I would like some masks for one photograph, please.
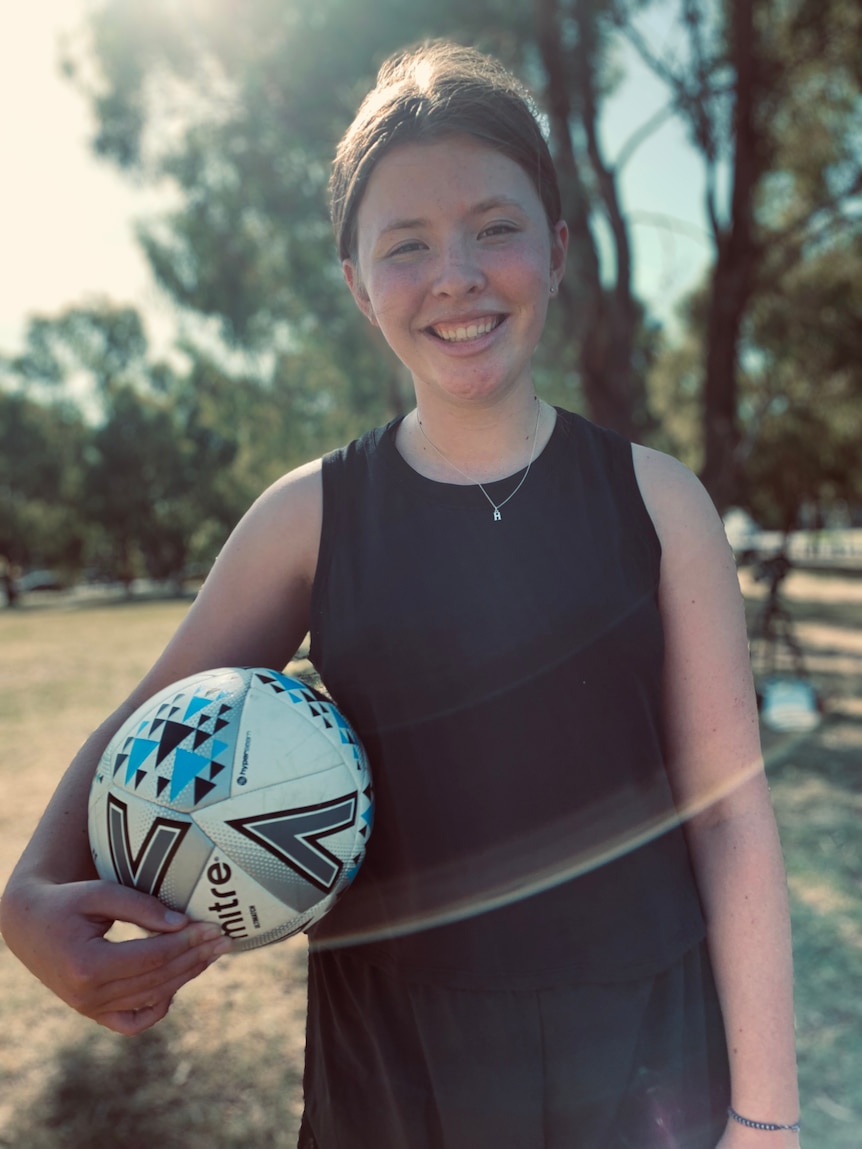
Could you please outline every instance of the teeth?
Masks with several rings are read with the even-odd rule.
[[[475,323],[453,327],[433,327],[434,333],[447,342],[460,342],[474,339],[491,331],[499,324],[499,320],[495,318],[489,318]]]

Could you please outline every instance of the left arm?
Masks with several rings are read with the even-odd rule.
[[[731,1075],[731,1103],[736,1112],[753,1120],[789,1125],[798,1119],[789,912],[783,861],[761,756],[757,709],[751,674],[744,615],[735,564],[719,518],[706,492],[685,466],[666,456],[637,446],[634,455],[638,483],[662,544],[660,604],[665,634],[665,714],[669,772],[678,805],[687,816],[686,835],[707,924],[707,938],[726,1029]],[[796,1132],[762,1132],[729,1121],[719,1149],[796,1149],[800,1141]]]

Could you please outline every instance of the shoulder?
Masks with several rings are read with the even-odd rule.
[[[287,599],[297,603],[306,600],[314,577],[320,543],[322,512],[321,463],[319,459],[290,471],[268,487],[255,501],[236,525],[216,559],[196,604],[249,602],[268,603],[273,610],[282,609]]]
[[[632,448],[632,456],[636,477],[644,500],[651,514],[667,531],[672,529],[680,512],[685,512],[706,524],[713,525],[720,520],[712,500],[699,480],[687,466],[672,456],[645,446],[634,444]]]
[[[251,556],[265,562],[268,558],[277,568],[289,563],[292,579],[311,582],[315,568],[321,528],[323,499],[322,490],[322,459],[316,459],[287,473],[273,483],[256,499],[235,528],[225,550],[240,555],[247,561]]]
[[[723,551],[729,551],[722,521],[709,494],[691,470],[674,457],[641,445],[632,445],[632,457],[635,474],[642,498],[661,542],[663,553],[671,558],[678,552],[705,545]]]
[[[720,517],[711,498],[697,477],[682,463],[668,455],[636,445],[632,450],[635,473],[642,497],[661,543],[660,601],[667,628],[677,622],[689,636],[715,624],[738,627],[741,621],[741,599],[735,560]]]

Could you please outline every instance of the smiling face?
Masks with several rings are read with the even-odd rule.
[[[391,347],[411,372],[418,397],[447,397],[452,400],[488,399],[524,387],[532,389],[530,361],[544,325],[550,289],[562,277],[568,234],[562,221],[552,231],[536,190],[524,170],[508,157],[464,135],[427,143],[396,146],[374,169],[358,211],[357,259],[344,261],[345,275],[360,309],[380,329]]]

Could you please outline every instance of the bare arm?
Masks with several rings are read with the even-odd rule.
[[[730,1059],[733,1108],[752,1120],[789,1124],[798,1119],[792,992],[792,965],[787,894],[782,857],[761,756],[757,710],[750,668],[745,622],[734,561],[719,518],[703,488],[681,464],[656,452],[635,448],[635,464],[639,483],[663,547],[660,601],[666,640],[665,687],[669,767],[678,803],[689,815],[686,832],[707,923],[708,942],[723,1012]],[[765,1133],[730,1122],[721,1143],[722,1149],[762,1145],[765,1136],[774,1149],[789,1149],[799,1143],[797,1133]]]
[[[10,879],[0,907],[0,924],[9,947],[46,985],[81,1012],[120,1032],[135,1033],[163,1017],[177,988],[204,969],[223,950],[219,929],[170,915],[156,898],[96,880],[87,841],[87,807],[90,784],[97,762],[114,732],[134,709],[161,688],[198,671],[220,666],[259,665],[281,669],[295,652],[308,628],[310,593],[316,565],[322,508],[319,462],[291,473],[261,496],[234,531],[190,611],[159,659],[125,702],[89,738],[66,772]],[[160,934],[155,938],[119,943],[104,942],[104,934],[115,919],[130,922]]]

